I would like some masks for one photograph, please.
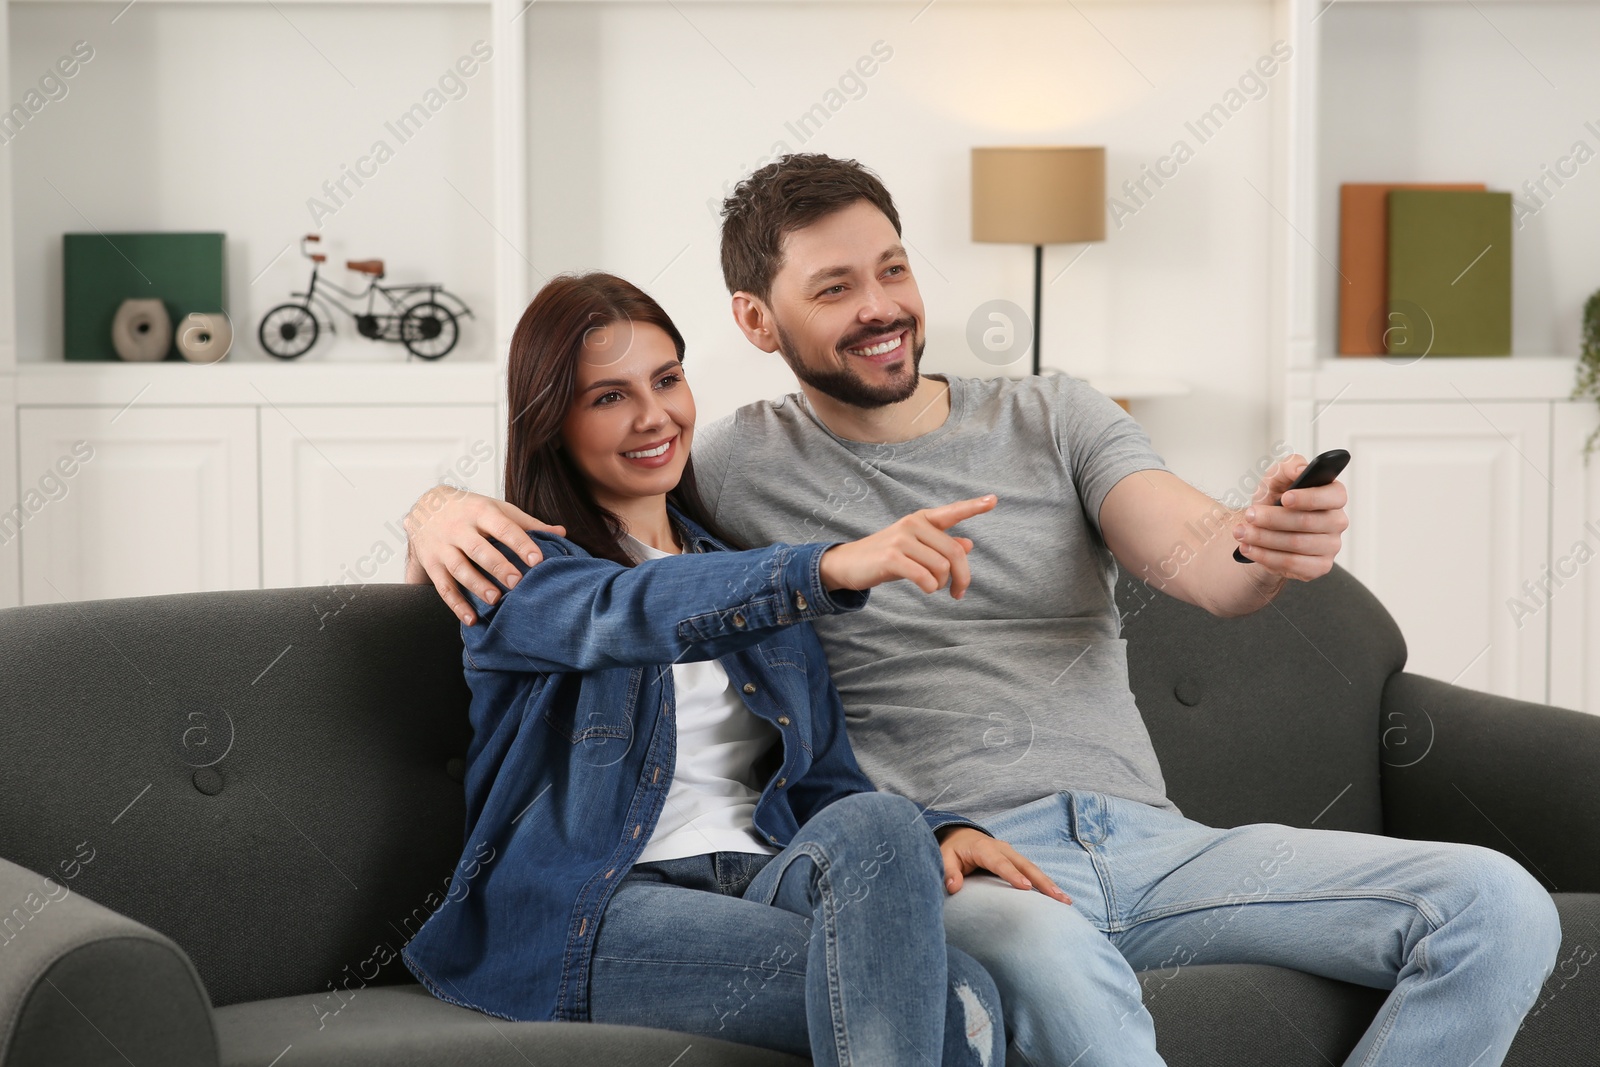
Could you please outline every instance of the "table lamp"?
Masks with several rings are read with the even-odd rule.
[[[1040,323],[1043,245],[1105,240],[1105,149],[1101,147],[1061,146],[1016,146],[972,148],[972,238],[975,242],[1029,244],[1034,245],[1034,280],[1032,373],[1040,374]]]

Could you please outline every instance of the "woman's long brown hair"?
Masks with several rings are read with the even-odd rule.
[[[508,371],[508,425],[504,484],[506,500],[542,521],[565,526],[568,538],[594,556],[630,566],[635,562],[622,547],[623,524],[618,517],[595,501],[585,478],[560,446],[561,430],[574,398],[578,367],[587,331],[620,322],[648,323],[659,327],[672,341],[681,362],[686,345],[677,327],[654,299],[626,280],[604,272],[558,275],[542,288],[521,317],[511,340]],[[686,457],[680,482],[666,494],[669,504],[732,548],[742,547],[714,526],[697,490],[692,458]]]

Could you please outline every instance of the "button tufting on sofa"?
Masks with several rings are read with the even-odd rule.
[[[192,783],[198,791],[209,796],[215,796],[223,790],[225,780],[220,772],[214,767],[204,767],[195,771],[192,777]]]

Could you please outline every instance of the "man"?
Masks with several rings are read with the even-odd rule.
[[[800,394],[750,405],[699,432],[692,456],[713,517],[746,543],[857,539],[918,508],[995,492],[996,508],[961,525],[974,543],[965,597],[928,600],[902,583],[879,589],[865,611],[817,621],[861,766],[879,787],[970,815],[1029,859],[1073,900],[1018,889],[964,861],[948,863],[945,920],[949,940],[982,961],[997,981],[1020,1062],[1041,1065],[1160,1064],[1135,971],[1194,963],[1261,962],[1392,990],[1348,1064],[1498,1065],[1558,954],[1560,930],[1552,900],[1517,863],[1492,850],[1269,825],[1214,830],[1184,818],[1166,796],[1160,768],[1131,694],[1113,589],[1117,564],[1137,575],[1161,575],[1161,590],[1224,617],[1262,608],[1290,580],[1311,580],[1329,572],[1347,524],[1343,484],[1283,492],[1306,462],[1293,455],[1270,470],[1252,505],[1233,516],[1231,535],[1193,544],[1193,525],[1220,505],[1169,472],[1140,427],[1109,400],[1068,376],[989,381],[919,373],[926,320],[891,197],[876,177],[852,161],[796,154],[756,171],[725,202],[721,260],[736,322],[757,349],[780,353],[800,381]],[[408,581],[431,580],[468,624],[472,619],[455,581],[490,599],[494,589],[469,559],[510,583],[517,576],[485,534],[532,561],[534,519],[509,505],[441,489],[424,496],[411,517]],[[968,555],[953,537],[924,561],[933,582],[967,584]]]

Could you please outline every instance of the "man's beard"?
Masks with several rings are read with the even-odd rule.
[[[876,409],[904,401],[914,394],[919,382],[919,368],[926,342],[915,340],[915,320],[907,318],[893,323],[888,330],[880,329],[873,333],[906,331],[913,344],[909,374],[884,386],[872,386],[862,380],[847,361],[856,358],[840,351],[847,362],[843,366],[820,369],[807,366],[799,356],[797,347],[781,325],[777,325],[780,354],[799,380],[840,403],[863,409]]]

